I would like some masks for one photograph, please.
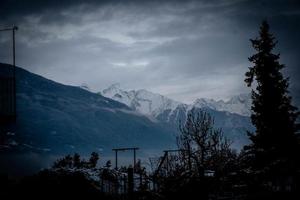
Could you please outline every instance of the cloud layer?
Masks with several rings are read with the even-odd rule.
[[[253,1],[247,0],[157,1],[72,1],[62,0],[58,3],[54,1],[5,1],[0,9],[0,24],[17,24],[20,28],[17,33],[17,64],[31,71],[66,84],[76,85],[87,84],[95,91],[99,91],[113,83],[120,82],[125,88],[136,89],[143,88],[166,95],[177,100],[189,103],[197,98],[202,97],[225,99],[233,95],[250,91],[243,82],[244,74],[251,65],[247,59],[253,52],[250,45],[249,39],[257,36],[259,23],[264,19],[268,19],[271,25],[271,29],[279,41],[277,50],[281,52],[283,62],[288,66],[284,73],[291,77],[292,93],[296,101],[300,100],[299,66],[300,38],[300,5],[295,1]],[[0,62],[10,62],[10,34],[1,33],[0,42]]]

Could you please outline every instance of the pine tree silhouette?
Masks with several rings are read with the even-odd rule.
[[[92,151],[91,156],[89,160],[90,166],[91,168],[95,168],[99,159],[99,157],[98,153],[94,152],[93,153]]]
[[[251,119],[256,128],[256,134],[249,134],[252,144],[247,147],[247,151],[253,155],[253,169],[263,174],[264,177],[272,178],[271,177],[291,175],[296,171],[298,161],[297,158],[299,150],[299,146],[297,140],[297,133],[296,120],[298,115],[297,108],[291,104],[291,97],[288,90],[289,82],[289,78],[284,78],[281,71],[285,66],[279,63],[280,54],[274,54],[273,50],[277,43],[274,36],[269,31],[269,24],[264,20],[260,28],[259,38],[251,40],[252,45],[257,53],[250,57],[249,61],[254,63],[254,66],[250,67],[246,75],[245,81],[250,88],[255,81],[256,88],[252,90],[252,96],[253,102]]]
[[[73,164],[75,168],[81,168],[81,159],[79,154],[77,153],[75,153],[73,157]]]

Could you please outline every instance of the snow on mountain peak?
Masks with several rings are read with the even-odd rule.
[[[115,100],[125,104],[130,107],[139,112],[146,115],[155,117],[166,110],[173,110],[181,103],[170,99],[159,94],[153,93],[144,89],[127,91],[121,89],[121,86],[118,84],[113,84],[113,85],[103,91],[102,94],[104,96]]]
[[[208,107],[209,108],[219,111],[226,111],[232,113],[236,113],[245,116],[250,116],[251,112],[250,113],[251,105],[251,94],[239,94],[241,95],[234,96],[227,101],[220,100],[218,101],[212,99],[208,99],[204,98],[198,99],[193,103],[193,106],[200,108]]]
[[[199,98],[201,99],[196,99],[192,105],[194,107],[200,107],[198,108],[207,107],[215,110],[218,106],[217,107],[218,102],[213,99],[203,98]]]
[[[112,85],[107,88],[108,89],[103,90],[103,93],[110,94],[117,94],[121,89],[121,87],[119,83],[116,83]]]
[[[170,110],[170,115],[179,106],[185,105],[191,108],[195,107],[200,108],[208,108],[219,111],[226,111],[230,113],[234,113],[239,114],[245,116],[250,116],[251,100],[251,94],[241,94],[237,96],[234,96],[230,99],[228,101],[220,100],[217,101],[213,99],[203,98],[196,99],[191,105],[187,105],[183,103],[178,102],[169,98],[159,94],[153,93],[144,89],[127,91],[122,89],[120,84],[113,84],[102,92],[101,94],[106,97],[110,98],[125,104],[135,110],[145,115],[156,117],[168,110]]]

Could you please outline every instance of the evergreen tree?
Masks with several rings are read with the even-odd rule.
[[[108,160],[105,165],[105,168],[110,169],[112,166],[111,160]]]
[[[71,155],[69,155],[65,156],[65,157],[54,162],[53,167],[54,168],[69,168],[73,167],[73,159]]]
[[[94,152],[93,153],[92,151],[91,156],[89,160],[90,166],[91,168],[95,168],[97,164],[99,157],[98,153]]]
[[[251,118],[252,122],[256,128],[256,134],[249,134],[252,144],[247,147],[248,151],[253,157],[253,169],[272,176],[275,174],[290,173],[295,170],[297,161],[297,155],[299,148],[297,142],[297,133],[296,120],[298,115],[297,108],[291,104],[291,98],[288,91],[289,82],[288,78],[284,78],[281,71],[285,66],[279,63],[280,54],[274,54],[273,50],[277,43],[273,35],[269,31],[269,26],[265,20],[260,27],[259,38],[251,40],[252,45],[257,53],[250,57],[249,61],[254,63],[254,66],[250,67],[246,75],[245,81],[250,88],[255,81],[256,88],[252,90],[252,97],[253,101]]]
[[[73,163],[75,168],[81,168],[81,162],[80,155],[77,153],[75,153],[73,157]]]
[[[139,159],[135,165],[134,167],[135,173],[141,174],[145,174],[146,170],[146,168],[142,166],[141,160]]]

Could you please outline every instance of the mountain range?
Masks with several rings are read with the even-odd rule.
[[[11,142],[18,149],[28,149],[32,151],[42,152],[61,153],[72,152],[110,151],[112,147],[139,146],[144,148],[159,149],[166,148],[174,142],[173,137],[174,134],[172,129],[157,122],[152,121],[123,104],[95,93],[90,92],[75,86],[68,86],[50,80],[38,75],[29,72],[21,68],[16,68],[17,92],[17,121],[15,127],[9,132],[13,132]],[[1,63],[0,68],[2,71],[11,66],[2,64]]]
[[[196,99],[192,104],[185,104],[171,99],[162,95],[151,92],[143,89],[137,90],[131,90],[127,91],[122,89],[120,84],[116,83],[98,93],[104,96],[110,98],[127,105],[128,106],[142,114],[156,118],[160,114],[167,110],[171,110],[171,113],[179,107],[188,107],[189,109],[194,108],[209,108],[213,110],[220,111],[224,111],[237,114],[244,116],[250,116],[251,102],[251,94],[241,94],[237,96],[234,96],[227,101],[221,100],[217,101],[213,99],[203,98]]]
[[[17,106],[17,119],[15,124],[1,129],[1,138],[6,137],[5,141],[0,144],[0,163],[3,168],[8,158],[14,161],[21,160],[19,156],[28,153],[34,153],[33,159],[40,161],[42,159],[36,159],[36,155],[51,155],[59,156],[76,152],[87,154],[93,151],[99,152],[103,155],[112,154],[111,148],[140,146],[139,156],[151,156],[153,152],[160,152],[165,149],[176,148],[176,136],[180,122],[184,122],[187,112],[192,108],[205,110],[213,115],[216,127],[222,128],[225,136],[233,141],[233,147],[239,149],[248,142],[246,131],[253,130],[249,117],[232,112],[220,110],[227,108],[225,104],[230,105],[227,101],[222,107],[220,101],[215,104],[202,105],[204,100],[198,100],[192,105],[184,104],[145,90],[131,91],[124,91],[115,85],[104,90],[101,94],[91,92],[84,88],[61,84],[32,73],[21,68],[17,67],[16,72]],[[0,76],[5,76],[5,72],[12,70],[12,66],[5,64],[0,64]],[[243,101],[240,97],[238,104],[231,104],[241,106]],[[13,159],[12,154],[17,155],[19,159]],[[27,157],[21,162],[26,163]],[[21,166],[19,161],[16,165]]]
[[[122,89],[120,84],[114,84],[98,93],[104,96],[115,100],[126,105],[141,114],[146,116],[151,120],[166,124],[174,128],[174,130],[179,127],[180,123],[186,120],[187,113],[192,110],[204,110],[211,114],[215,119],[215,126],[218,128],[222,128],[227,137],[232,140],[233,147],[239,149],[244,145],[248,143],[248,139],[246,135],[246,131],[253,131],[254,129],[249,119],[251,103],[251,98],[250,94],[243,94],[233,97],[227,101],[220,100],[218,101],[211,99],[200,98],[195,100],[193,104],[187,104],[176,101],[162,95],[148,91],[143,89],[139,90],[129,90],[129,91]]]

